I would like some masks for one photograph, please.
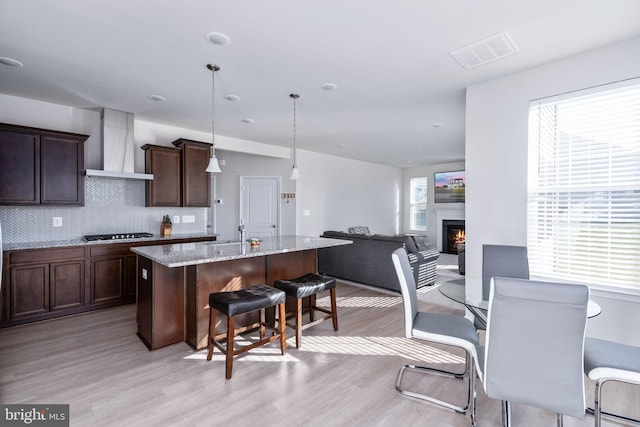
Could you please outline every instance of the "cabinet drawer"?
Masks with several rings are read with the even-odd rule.
[[[90,256],[93,257],[106,256],[129,255],[131,254],[130,249],[133,245],[129,244],[106,244],[102,245],[94,246],[90,248]],[[151,242],[147,244],[152,244]]]
[[[85,254],[85,247],[69,247],[71,248],[45,249],[11,251],[9,257],[9,263],[13,265],[14,264],[37,263],[80,258],[84,258]]]

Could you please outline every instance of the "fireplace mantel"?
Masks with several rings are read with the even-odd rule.
[[[461,209],[455,210],[449,209],[447,210],[436,210],[437,238],[437,248],[439,252],[443,252],[442,242],[440,237],[442,234],[442,220],[465,220],[465,211]]]

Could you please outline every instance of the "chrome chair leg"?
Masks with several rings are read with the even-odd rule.
[[[617,381],[614,379],[605,379],[598,379],[595,384],[594,403],[594,408],[587,408],[587,413],[594,415],[594,427],[601,427],[602,423],[602,416],[604,416],[632,423],[640,424],[640,419],[637,419],[625,416],[604,411],[602,411],[602,403],[601,399],[602,393],[602,388],[605,382],[610,381]]]
[[[557,427],[563,427],[563,414],[558,413],[557,416]]]
[[[465,355],[465,368],[463,373],[452,372],[435,368],[413,365],[405,365],[400,368],[395,385],[396,389],[401,395],[429,402],[464,415],[468,412],[471,414],[472,426],[475,426],[475,375],[475,366],[472,358],[467,352]],[[448,402],[427,395],[404,389],[401,386],[403,375],[406,370],[411,370],[425,373],[434,374],[451,378],[464,380],[467,376],[469,379],[467,401],[464,407],[458,406]]]
[[[507,401],[501,401],[502,415],[502,426],[505,427],[511,427],[511,406],[509,402]]]

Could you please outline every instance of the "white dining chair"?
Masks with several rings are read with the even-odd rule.
[[[493,244],[483,244],[482,267],[482,284],[483,300],[489,300],[490,285],[492,277],[507,277],[525,279],[529,279],[530,276],[527,247],[525,246],[503,245]],[[475,318],[474,323],[478,332],[487,328],[482,320]]]
[[[602,414],[612,417],[640,424],[640,420],[620,415],[602,411],[602,389],[605,382],[618,382],[640,386],[640,347],[594,338],[586,338],[585,343],[584,358],[585,362],[584,371],[590,379],[595,381],[594,406],[594,427],[600,427]]]
[[[435,368],[408,364],[401,367],[396,380],[396,389],[402,395],[433,403],[462,414],[470,413],[472,427],[476,425],[475,412],[475,384],[476,374],[481,375],[482,361],[477,359],[482,354],[475,328],[470,320],[458,315],[419,311],[415,282],[408,259],[406,249],[398,248],[392,254],[392,261],[398,277],[403,301],[404,313],[404,329],[406,338],[413,338],[460,348],[465,351],[465,364],[463,372],[452,372]],[[468,379],[467,401],[464,407],[458,406],[437,398],[402,388],[403,375],[408,370],[428,374],[430,373],[457,379]]]
[[[562,426],[564,414],[582,418],[585,414],[585,400],[583,370],[584,341],[589,297],[589,289],[586,285],[543,282],[521,279],[493,277],[490,288],[487,329],[485,340],[484,386],[487,397],[502,400],[502,426],[511,426],[510,402],[516,402],[557,412],[557,426]]]

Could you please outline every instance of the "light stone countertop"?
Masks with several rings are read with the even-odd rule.
[[[155,235],[151,237],[122,239],[87,241],[81,237],[63,240],[32,242],[4,243],[1,249],[4,251],[30,249],[42,249],[73,246],[96,245],[123,243],[154,241],[152,242],[165,241],[169,242],[172,240],[190,238],[204,238],[209,237],[213,239],[217,235],[202,233],[187,233],[183,234],[173,234],[170,236],[165,236]]]
[[[203,242],[133,247],[131,251],[167,267],[176,267],[246,258],[329,247],[351,244],[350,240],[335,239],[318,237],[294,236],[282,236],[263,239],[258,248],[252,248],[248,242],[241,243],[237,242]]]

